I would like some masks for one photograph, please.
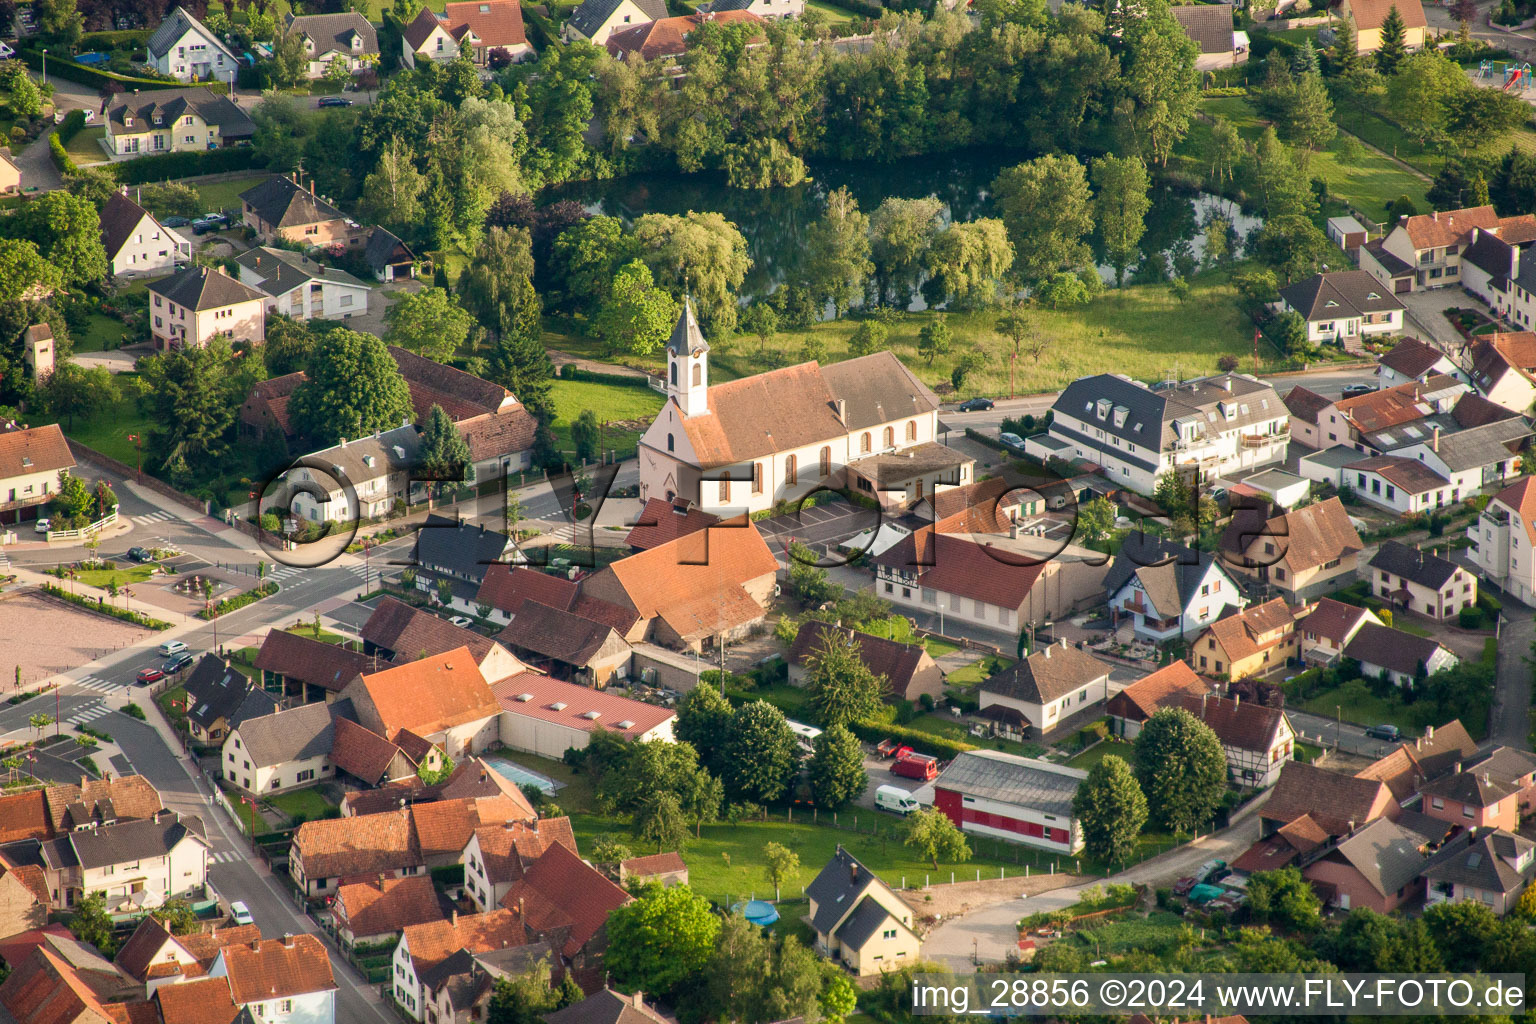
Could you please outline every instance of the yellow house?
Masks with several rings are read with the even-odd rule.
[[[216,94],[206,88],[148,90],[125,96],[107,112],[104,137],[109,151],[116,156],[134,156],[151,153],[216,149],[253,138],[255,126],[249,116],[225,96]]]
[[[13,194],[20,191],[21,183],[21,172],[10,156],[8,150],[0,150],[0,194]]]
[[[913,929],[913,911],[895,892],[839,845],[833,857],[806,890],[810,910],[804,919],[816,932],[816,950],[843,965],[858,977],[884,972],[919,958],[920,940]]]
[[[1408,50],[1415,51],[1423,47],[1427,22],[1420,0],[1340,0],[1337,10],[1340,17],[1352,17],[1356,25],[1358,50],[1362,53],[1373,52],[1381,47],[1381,30],[1391,9],[1395,6],[1404,23],[1404,43]]]
[[[1268,675],[1284,668],[1290,659],[1300,657],[1294,615],[1283,598],[1276,598],[1265,603],[1232,613],[1212,624],[1197,639],[1190,655],[1197,669],[1203,675],[1229,680]]]

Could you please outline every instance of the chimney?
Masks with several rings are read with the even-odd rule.
[[[1052,647],[1047,646],[1043,651],[1043,654],[1046,659],[1049,660],[1051,656]]]
[[[458,912],[457,908],[454,908],[451,913],[450,922],[451,926],[456,927],[458,916]]]
[[[645,1005],[643,999],[643,992],[636,991],[633,997],[633,1006],[637,1009],[644,1009]]]
[[[1202,703],[1201,716],[1204,720],[1206,713],[1207,700],[1209,695],[1208,693],[1202,693]]]
[[[251,950],[255,952],[260,952],[261,940],[258,936],[257,938],[251,940],[250,945]]]
[[[1355,821],[1351,818],[1348,822],[1348,833],[1353,833],[1355,829]]]
[[[1241,697],[1241,692],[1233,694],[1234,709],[1240,707]]]
[[[81,780],[80,786],[83,791],[88,785],[90,780],[88,776],[82,775]]]
[[[1441,431],[1439,426],[1433,427],[1432,448],[1434,452],[1438,453],[1439,447],[1440,435]]]
[[[850,879],[853,884],[858,884],[858,879],[859,865],[855,861],[850,864]]]
[[[840,423],[846,426],[846,400],[842,398],[834,398],[835,411]]]
[[[284,933],[282,937],[282,943],[285,948],[292,949],[294,945],[294,935],[291,933]]]
[[[1435,729],[1434,725],[1430,725],[1425,727],[1425,738],[1429,738],[1432,739],[1434,735]]]
[[[1485,771],[1482,775],[1482,780],[1484,785],[1490,785],[1491,781],[1490,774]]]

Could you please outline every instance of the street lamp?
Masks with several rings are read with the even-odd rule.
[[[142,455],[141,438],[139,434],[136,433],[128,435],[127,439],[135,444],[136,448],[136,470],[138,478],[142,483]]]
[[[1341,705],[1336,704],[1336,751],[1341,750]]]

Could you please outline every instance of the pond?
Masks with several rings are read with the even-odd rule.
[[[997,215],[988,189],[1000,170],[1026,159],[1017,150],[969,149],[885,164],[820,162],[810,164],[808,181],[795,187],[745,191],[728,187],[723,174],[640,174],[614,179],[575,183],[548,191],[545,199],[575,199],[592,212],[616,216],[628,221],[646,213],[682,214],[691,211],[718,211],[738,226],[746,239],[753,266],[740,291],[746,300],[769,294],[784,280],[794,278],[804,257],[805,229],[821,215],[826,193],[846,185],[868,215],[887,197],[910,198],[935,195],[945,204],[945,218],[963,220]],[[1222,197],[1155,186],[1138,266],[1149,273],[1158,261],[1146,261],[1145,254],[1160,254],[1164,266],[1185,244],[1196,258],[1204,251],[1203,227],[1213,215],[1227,218],[1240,240],[1263,222]],[[1112,283],[1115,271],[1103,262],[1097,239],[1093,240],[1101,277]],[[925,308],[921,295],[916,295],[911,309]],[[1127,273],[1127,281],[1135,279],[1135,266]]]

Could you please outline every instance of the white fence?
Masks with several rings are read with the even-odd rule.
[[[81,539],[94,534],[106,527],[115,524],[118,519],[117,507],[115,507],[105,517],[80,529],[72,530],[51,530],[46,533],[48,542]]]

